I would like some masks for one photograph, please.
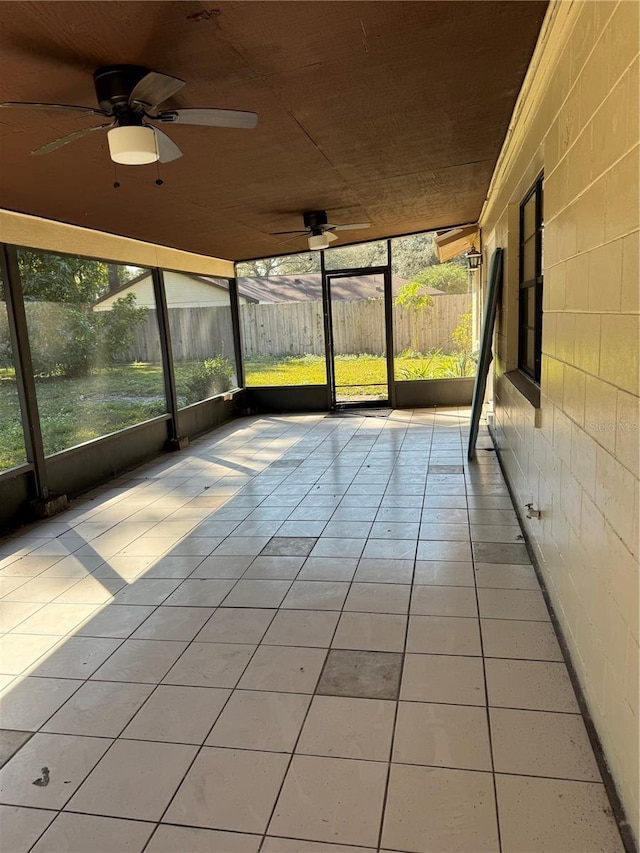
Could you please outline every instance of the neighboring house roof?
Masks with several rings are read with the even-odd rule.
[[[131,289],[132,286],[142,281],[150,275],[150,270],[144,270],[144,271],[113,290],[111,290],[98,299],[93,304],[94,306],[99,305],[103,302],[111,299],[114,295],[126,292]]]
[[[184,273],[184,275],[188,275],[193,279],[200,282],[216,286],[227,291],[229,288],[229,282],[225,279],[214,278],[193,274]],[[239,295],[245,298],[248,303],[257,303],[259,300],[246,293],[239,291]]]
[[[257,277],[241,277],[237,279],[239,296],[252,303],[273,303],[311,301],[322,301],[322,281],[320,272],[303,274],[280,275]],[[372,274],[333,280],[332,286],[332,297],[337,300],[379,298],[383,297],[383,278],[381,274]],[[149,278],[151,272],[147,270],[94,301],[94,306],[98,306],[134,289],[135,285]],[[228,292],[229,286],[226,279],[212,277],[179,271],[172,273],[216,289]],[[409,280],[393,275],[392,282],[394,293]],[[435,288],[427,287],[421,292],[431,295],[439,295],[444,292]]]
[[[244,296],[251,297],[260,302],[279,302],[322,301],[322,285],[320,272],[291,275],[279,275],[260,277],[238,277],[238,293]],[[333,298],[337,300],[379,298],[383,296],[383,278],[380,273],[333,280],[331,285]],[[398,288],[407,283],[407,280],[398,276],[392,276],[392,283],[395,293]],[[425,288],[423,292],[432,295],[438,295],[444,292],[434,288]]]
[[[150,277],[151,273],[148,269],[121,285],[117,288],[105,294],[99,299],[94,302],[94,306],[98,306],[110,300],[115,296],[126,293],[134,289],[136,285]],[[226,279],[210,277],[181,271],[171,272],[175,275],[179,275],[218,290],[229,291],[229,284]],[[257,302],[258,300],[246,294],[241,294],[250,302]]]

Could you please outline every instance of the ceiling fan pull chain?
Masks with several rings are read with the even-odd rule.
[[[113,187],[116,188],[120,188],[121,185],[118,179],[117,169],[117,165],[114,160],[113,162],[112,160],[113,166],[114,176],[114,180]]]
[[[160,176],[160,162],[159,159],[156,163],[157,179],[156,177],[155,183],[158,187],[162,186],[164,182],[162,178]]]

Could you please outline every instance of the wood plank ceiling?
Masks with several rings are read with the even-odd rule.
[[[95,133],[43,157],[29,157],[31,149],[101,120],[67,113],[0,110],[0,206],[204,254],[238,260],[306,249],[305,238],[286,243],[269,232],[302,227],[302,210],[327,209],[332,222],[371,221],[372,228],[340,239],[371,239],[476,221],[546,10],[546,2],[214,2],[110,2],[0,2],[0,101],[48,101],[96,106],[91,73],[99,66],[120,63],[138,64],[185,79],[188,85],[164,108],[210,106],[257,111],[259,126],[252,131],[184,126],[168,127],[185,156],[159,168],[165,184],[156,187],[157,166],[118,167],[119,189],[113,188],[114,173],[104,133]]]

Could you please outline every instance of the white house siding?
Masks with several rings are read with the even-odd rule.
[[[224,306],[229,304],[229,295],[227,290],[207,284],[187,275],[175,272],[165,271],[164,276],[167,303],[169,308],[190,308]],[[101,301],[93,310],[104,311],[111,309],[115,301],[131,292],[135,294],[137,307],[155,308],[152,280],[150,274],[133,283],[130,288],[119,291]],[[247,299],[240,297],[240,304],[244,303]]]

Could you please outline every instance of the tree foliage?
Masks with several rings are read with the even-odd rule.
[[[110,311],[94,312],[91,307],[97,299],[140,274],[140,268],[121,264],[110,264],[100,261],[20,249],[18,257],[20,277],[26,306],[31,354],[35,374],[40,377],[86,377],[96,368],[115,364],[121,361],[134,342],[136,330],[148,313],[148,309],[136,307],[136,295],[130,292],[115,300]],[[12,360],[8,325],[0,323],[0,367],[12,367]]]
[[[148,312],[148,308],[135,306],[135,295],[131,293],[115,301],[111,310],[103,312],[93,312],[89,306],[77,303],[27,302],[26,307],[30,347],[34,373],[38,377],[52,377],[61,376],[77,378],[90,375],[94,369],[121,363],[134,341],[136,329],[144,320]],[[0,314],[0,368],[13,368],[13,360],[8,325],[5,315]]]
[[[418,348],[418,317],[420,313],[432,307],[435,302],[432,297],[424,292],[424,286],[418,281],[407,282],[401,286],[394,301],[396,305],[407,308],[411,310],[410,334],[411,342],[411,352],[417,352]]]
[[[436,287],[450,293],[466,292],[468,288],[464,256],[444,264],[438,262],[434,231],[391,239],[392,267],[394,275],[407,279],[419,280],[426,275],[427,280],[433,277],[434,283],[423,281],[426,286]],[[238,263],[237,272],[238,277],[260,277],[314,273],[320,272],[320,252],[307,252]],[[326,270],[362,268],[387,264],[386,240],[379,240],[348,246],[333,245],[325,253]]]
[[[452,333],[452,341],[456,352],[469,355],[472,351],[473,347],[472,334],[472,311],[470,310],[461,316],[458,324]]]
[[[88,305],[107,293],[130,280],[141,272],[139,268],[130,266],[110,264],[100,261],[77,257],[40,252],[28,249],[19,249],[18,262],[23,293],[26,301],[37,301],[82,304]]]
[[[471,376],[475,374],[477,357],[473,350],[472,323],[472,309],[461,316],[458,324],[451,334],[454,351],[457,357],[457,363],[456,367],[458,372],[454,375],[465,376]]]
[[[318,252],[307,252],[307,253],[274,257],[245,262],[237,263],[237,277],[264,277],[268,276],[302,274],[320,271],[320,256]]]
[[[392,239],[391,245],[392,255],[392,266],[394,274],[406,279],[413,279],[415,275],[425,268],[438,263],[435,241],[435,236],[433,232]]]
[[[134,342],[136,329],[144,320],[148,312],[147,307],[136,307],[136,296],[132,291],[115,300],[112,306],[111,310],[91,315],[98,321],[96,330],[104,360],[112,364],[121,361],[123,355],[130,349]]]
[[[395,301],[396,305],[409,308],[414,311],[433,306],[433,300],[432,296],[424,292],[424,285],[417,281],[407,282],[400,287],[396,296]]]
[[[413,279],[424,288],[434,288],[449,294],[458,294],[470,292],[468,270],[456,262],[447,262],[430,266],[420,271]]]
[[[181,390],[184,394],[186,405],[190,405],[224,392],[232,388],[234,384],[234,367],[231,361],[221,356],[216,356],[199,363],[192,367],[181,383]]]

